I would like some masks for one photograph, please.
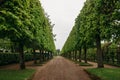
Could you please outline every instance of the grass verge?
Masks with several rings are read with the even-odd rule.
[[[28,80],[35,72],[35,70],[33,69],[26,69],[24,70],[0,70],[0,80]]]
[[[91,80],[120,80],[120,68],[114,69],[102,68],[98,69],[100,68],[96,68],[94,69],[86,69],[87,72],[91,75],[92,75],[92,77],[93,79]],[[96,76],[100,79],[96,79],[95,77]],[[94,76],[94,77],[93,78],[93,76]]]
[[[93,65],[88,63],[76,61],[73,60],[68,58],[70,60],[74,62],[76,63],[74,64],[79,64],[79,66],[93,66]]]
[[[88,63],[80,62],[79,65],[82,66],[93,66],[93,65]]]

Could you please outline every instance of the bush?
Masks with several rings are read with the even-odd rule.
[[[0,66],[3,65],[11,64],[15,63],[19,63],[19,54],[17,53],[0,53]],[[33,59],[33,54],[27,53],[28,54],[24,54],[25,60],[26,61],[34,60]]]

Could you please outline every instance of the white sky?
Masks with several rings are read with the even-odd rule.
[[[58,49],[62,49],[63,46],[70,32],[71,31],[74,24],[74,21],[77,16],[80,12],[80,11],[82,8],[84,4],[85,0],[40,0],[43,7],[46,13],[48,13],[49,16],[50,14],[50,18],[53,24],[55,24],[53,31],[53,33],[57,35],[56,38],[57,40],[55,42],[57,50]]]

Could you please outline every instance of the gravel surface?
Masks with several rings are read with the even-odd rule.
[[[59,57],[56,57],[43,66],[39,69],[37,71],[34,77],[33,76],[33,80],[91,80],[86,72],[84,72],[83,68],[82,68],[79,66],[73,63],[73,62],[66,59],[62,57],[58,56]]]

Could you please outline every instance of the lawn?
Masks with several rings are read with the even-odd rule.
[[[35,70],[31,69],[26,69],[24,70],[0,70],[0,80],[26,80],[34,74]]]
[[[79,65],[82,66],[93,66],[93,65],[88,63],[82,62],[80,62]]]
[[[115,69],[102,68],[100,69],[96,68],[94,69],[87,69],[87,71],[91,74],[95,75],[101,78],[101,80],[120,80],[120,68],[118,69],[119,68]]]

